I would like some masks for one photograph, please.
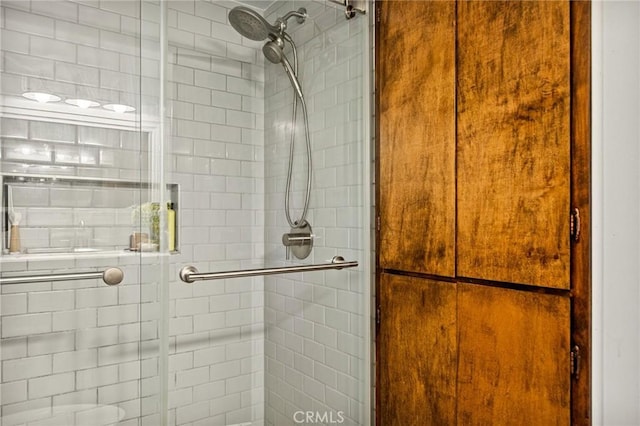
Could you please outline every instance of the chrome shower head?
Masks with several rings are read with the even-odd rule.
[[[257,12],[245,6],[239,6],[232,9],[229,13],[229,22],[236,31],[242,35],[252,40],[259,41],[267,39],[269,35],[278,33],[281,30],[267,21]]]

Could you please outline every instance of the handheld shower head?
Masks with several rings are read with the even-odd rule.
[[[263,47],[263,53],[268,60],[274,64],[281,63],[298,97],[302,100],[303,98],[302,88],[293,68],[284,53],[283,48],[283,44],[280,39],[268,41]]]
[[[266,58],[272,63],[277,64],[281,62],[283,57],[282,41],[278,42],[273,40],[267,42],[263,47],[262,51]]]
[[[281,61],[286,73],[288,76],[293,87],[301,101],[304,101],[304,99],[301,85],[295,74],[293,69],[290,63],[286,57],[283,52]]]

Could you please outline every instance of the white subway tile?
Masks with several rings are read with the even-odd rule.
[[[20,293],[18,294],[8,294],[0,295],[0,312],[3,317],[8,315],[25,314],[27,313],[27,293]]]
[[[195,16],[203,16],[210,20],[222,23],[226,22],[228,10],[225,7],[210,3],[206,2],[195,2]]]
[[[27,339],[28,352],[29,356],[34,356],[61,352],[73,350],[75,346],[75,337],[73,332],[65,332],[63,333],[50,333],[33,336],[29,336]]]
[[[121,15],[125,15],[129,17],[136,18],[140,18],[140,9],[141,5],[135,1],[100,1],[100,9],[109,11]],[[145,14],[143,18],[147,19],[149,17]]]
[[[79,23],[94,27],[108,29],[116,31],[120,31],[120,17],[118,14],[105,11],[83,5],[79,5],[78,16]]]
[[[109,326],[111,327],[106,327],[82,329],[78,329],[76,332],[77,347],[82,348],[102,347],[109,345],[115,345],[118,341],[118,326]]]
[[[136,360],[138,357],[139,344],[136,342],[132,343],[128,343],[98,348],[98,362],[100,366]]]
[[[227,76],[218,73],[199,70],[195,70],[195,87],[204,87],[212,89],[221,90],[225,91],[226,87]]]
[[[209,403],[210,402],[207,401],[176,408],[176,420],[177,424],[187,424],[194,421],[202,419],[208,418],[210,414],[209,407]]]
[[[226,112],[225,108],[205,106],[207,105],[194,104],[194,118],[196,121],[200,121],[213,124],[224,124],[226,121]],[[210,141],[206,141],[206,143],[211,143]]]
[[[76,307],[81,308],[96,307],[103,306],[116,305],[118,296],[117,289],[109,288],[99,288],[76,290]]]
[[[53,18],[60,18],[61,20],[76,21],[78,16],[77,5],[71,2],[54,1],[31,1],[31,11],[37,14]],[[57,20],[55,25],[64,21]]]
[[[41,356],[17,359],[15,360],[7,360],[2,362],[2,373],[3,381],[7,382],[30,378],[48,375],[52,373],[52,359],[50,354],[45,356]]]
[[[168,371],[173,372],[187,370],[194,368],[193,361],[193,352],[186,352],[184,353],[173,354],[169,355],[168,366]]]
[[[179,316],[190,316],[200,314],[209,313],[209,302],[208,298],[191,298],[189,299],[182,299],[176,301],[176,314]]]
[[[109,366],[76,371],[76,389],[89,389],[116,383],[118,380],[118,366],[116,365]]]
[[[71,62],[76,62],[76,45],[68,42],[54,40],[49,38],[35,36],[31,36],[30,44],[31,48],[31,55],[62,61]]]
[[[50,313],[42,313],[40,314],[28,314],[3,317],[2,324],[2,336],[3,338],[27,335],[50,332],[52,329],[52,318]]]
[[[229,395],[215,399],[210,402],[210,412],[212,416],[223,413],[227,411],[235,410],[240,408],[241,404],[241,399],[240,394],[232,394],[234,395]]]
[[[7,73],[11,73],[19,75],[22,77],[27,76],[39,77],[47,79],[54,79],[54,61],[44,58],[33,57],[9,52],[4,52],[4,71]]]
[[[174,390],[170,391],[168,397],[168,408],[171,409],[184,406],[189,405],[193,403],[193,388],[187,388],[183,389]]]
[[[97,313],[96,309],[79,309],[65,312],[53,312],[53,318],[52,331],[74,330],[77,328],[92,328],[96,326],[97,317]]]
[[[228,109],[242,110],[242,96],[237,94],[216,90],[211,90],[211,98],[210,105]]]
[[[18,53],[29,54],[29,35],[19,32],[2,29],[0,34],[2,50],[5,51],[9,51]]]
[[[209,36],[211,32],[209,20],[198,16],[194,16],[193,14],[189,14],[178,12],[177,19],[177,24],[179,29],[195,33],[204,35]]]
[[[240,361],[235,360],[211,365],[210,370],[210,380],[215,381],[225,379],[239,375],[241,371],[240,365]]]
[[[11,404],[27,400],[27,380],[8,383],[2,383],[0,386],[0,393],[2,396],[2,401],[3,405]]]
[[[12,338],[2,338],[2,360],[9,360],[23,358],[27,356],[27,338],[23,336],[22,337]]]
[[[78,52],[81,52],[81,45],[97,47],[99,46],[99,30],[93,27],[84,25],[79,25],[75,23],[62,21],[56,21],[55,30],[55,37],[59,40],[71,42],[78,45]]]
[[[97,367],[97,349],[86,349],[84,350],[80,350],[69,352],[58,353],[53,355],[53,372],[57,373],[74,371]]]
[[[50,18],[9,8],[4,8],[5,22],[6,28],[12,30],[50,37],[53,37],[54,33],[54,20]]]
[[[193,387],[193,396],[194,402],[203,401],[208,401],[216,399],[221,397],[225,395],[225,380],[219,380],[217,381],[211,382],[199,385]]]
[[[120,324],[135,323],[139,320],[139,312],[138,305],[134,304],[129,305],[123,305],[104,307],[98,308],[98,327]]]
[[[193,316],[194,330],[196,332],[201,332],[209,330],[219,329],[225,327],[225,317],[224,313],[210,313],[206,314],[202,314]]]
[[[221,57],[223,58],[227,56],[227,44],[223,41],[207,36],[196,34],[195,37],[195,49],[202,52],[206,52],[214,57]]]
[[[131,36],[103,30],[100,33],[100,48],[115,51],[129,55],[133,55],[136,56],[140,54],[140,42],[138,38]]]
[[[99,84],[99,74],[98,69],[86,66],[63,63],[57,62],[55,67],[56,73],[56,79],[62,81],[92,86],[97,87]]]
[[[188,370],[176,372],[176,387],[178,388],[191,387],[208,382],[209,380],[209,367],[204,367],[196,368]]]
[[[34,313],[41,312],[60,311],[69,310],[74,308],[74,291],[55,291],[53,292],[44,292],[30,293],[28,299],[29,311]]]
[[[128,381],[130,382],[118,383],[116,384],[103,386],[98,388],[98,403],[103,404],[112,404],[137,398],[139,396],[138,381]]]
[[[89,390],[84,390],[67,393],[60,395],[54,395],[52,399],[54,407],[69,405],[82,404],[97,404],[97,397],[95,389],[87,389]],[[76,423],[81,420],[76,416]],[[87,411],[83,411],[82,414],[86,414]]]
[[[29,392],[28,393],[29,399],[33,399],[55,395],[56,395],[72,391],[75,387],[75,378],[74,373],[66,373],[62,374],[55,374],[38,378],[30,379],[28,384],[29,388]]]

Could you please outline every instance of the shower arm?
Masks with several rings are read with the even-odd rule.
[[[275,26],[279,26],[283,32],[285,28],[286,30],[288,20],[292,18],[292,17],[296,17],[297,22],[300,24],[304,23],[307,17],[306,8],[301,8],[296,11],[291,11],[287,13],[282,17],[278,18],[275,22]]]

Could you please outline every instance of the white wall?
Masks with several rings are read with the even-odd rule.
[[[640,2],[594,2],[593,13],[593,167],[594,243],[594,274],[593,289],[594,311],[594,351],[593,404],[594,424],[615,425],[640,425],[640,313],[638,308],[640,300],[640,172]]]

